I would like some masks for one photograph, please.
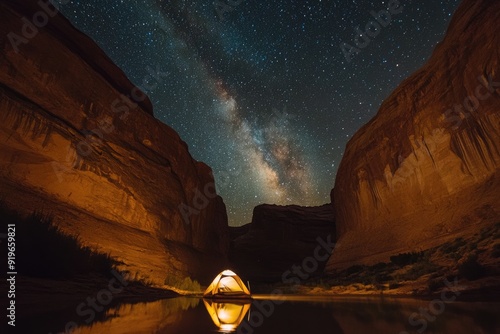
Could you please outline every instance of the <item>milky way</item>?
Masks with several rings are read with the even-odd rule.
[[[307,163],[301,151],[300,146],[294,138],[295,134],[289,127],[288,117],[292,117],[285,110],[279,111],[275,109],[268,118],[264,119],[264,124],[259,125],[251,123],[244,119],[240,113],[235,99],[227,94],[225,90],[221,89],[220,97],[223,102],[221,106],[221,117],[227,125],[230,135],[234,140],[234,144],[248,170],[245,176],[253,180],[260,190],[265,201],[276,203],[307,201],[312,189],[310,172],[307,167]]]
[[[151,67],[169,75],[154,89],[148,92],[157,118],[173,127],[187,143],[194,158],[206,162],[213,170],[218,190],[227,205],[230,224],[239,225],[250,222],[253,207],[261,203],[318,205],[329,202],[329,195],[346,143],[359,128],[375,115],[381,103],[399,83],[424,64],[443,35],[459,0],[439,1],[434,0],[400,1],[401,10],[366,43],[348,60],[342,45],[355,45],[357,27],[363,30],[370,21],[376,21],[375,15],[388,7],[389,1],[308,1],[215,1],[204,0],[182,1],[145,0],[141,1],[73,0],[60,8],[75,26],[93,38],[134,83],[140,85]]]

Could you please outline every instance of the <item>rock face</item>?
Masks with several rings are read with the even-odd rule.
[[[123,262],[122,268],[154,283],[162,284],[167,275],[191,276],[197,278],[210,278],[223,267],[219,264],[225,257],[229,244],[226,210],[222,199],[216,194],[210,167],[190,157],[187,146],[174,130],[154,118],[150,101],[139,89],[134,86],[93,41],[77,30],[60,13],[50,18],[47,24],[28,36],[32,14],[43,10],[36,1],[0,1],[0,35],[8,37],[2,40],[0,58],[0,196],[10,206],[27,213],[37,209],[54,215],[55,221],[65,232],[79,235],[82,243],[96,247]],[[152,75],[146,80],[167,80],[158,73],[156,64],[152,64]],[[25,41],[20,43],[15,34]]]
[[[244,226],[231,228],[232,239],[230,253],[230,259],[233,265],[242,278],[257,281],[280,282],[283,273],[295,264],[300,266],[305,258],[314,256],[314,250],[319,245],[318,238],[326,241],[328,237],[335,242],[335,228],[333,208],[331,204],[315,207],[303,207],[294,205],[282,206],[264,204],[254,208],[252,222]],[[318,261],[318,267],[315,272],[320,273],[327,262]]]
[[[479,226],[496,222],[500,217],[500,174],[500,74],[498,70],[500,58],[500,36],[498,26],[500,18],[500,1],[464,0],[453,18],[444,41],[438,45],[428,63],[400,85],[382,105],[376,116],[356,133],[348,144],[338,172],[332,198],[335,202],[335,212],[339,244],[327,266],[329,271],[359,263],[369,264],[387,260],[393,254],[432,247],[450,238],[477,231]]]

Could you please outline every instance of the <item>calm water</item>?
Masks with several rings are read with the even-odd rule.
[[[264,334],[289,333],[350,333],[354,334],[371,333],[395,334],[410,333],[448,333],[453,334],[500,333],[500,303],[468,303],[432,304],[428,301],[405,299],[374,298],[364,299],[345,298],[305,300],[276,300],[256,299],[251,304],[237,303],[213,303],[196,298],[186,298],[182,297],[145,303],[125,304],[107,310],[93,323],[79,327],[72,333],[107,333],[111,334],[142,333],[174,333],[179,334],[222,333]],[[35,326],[28,332],[37,333],[61,333],[71,313],[75,316],[73,311],[64,316],[52,317],[47,314],[36,319],[24,319]]]

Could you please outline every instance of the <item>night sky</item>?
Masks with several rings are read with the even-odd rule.
[[[162,72],[161,81],[151,90],[144,89],[153,103],[155,116],[175,129],[186,142],[193,157],[206,163],[213,169],[217,187],[227,206],[230,225],[250,223],[253,207],[261,203],[315,205],[329,203],[329,195],[346,143],[360,127],[374,116],[383,100],[405,79],[425,63],[438,42],[442,39],[459,0],[402,0],[388,24],[370,27],[371,37],[350,54],[346,43],[355,48],[355,29],[359,26],[363,32],[368,22],[376,21],[371,12],[385,10],[392,1],[344,0],[283,0],[279,1],[231,0],[192,0],[188,1],[144,0],[111,1],[107,0],[73,0],[59,8],[74,24],[92,38],[128,76],[138,87],[152,69]]]

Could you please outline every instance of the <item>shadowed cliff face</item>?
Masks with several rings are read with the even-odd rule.
[[[232,238],[230,254],[230,259],[242,278],[258,281],[264,281],[281,282],[283,274],[294,265],[300,266],[305,258],[314,257],[316,248],[325,244],[318,240],[335,242],[335,228],[333,206],[329,204],[316,207],[303,207],[294,205],[284,206],[262,204],[254,208],[252,222],[244,226],[231,228]],[[327,261],[317,260],[317,268],[308,273],[312,276],[321,273]]]
[[[26,213],[38,209],[54,215],[54,221],[66,232],[79,235],[82,243],[96,247],[124,262],[121,269],[139,273],[139,277],[161,284],[169,273],[211,277],[221,268],[215,263],[207,261],[212,255],[223,260],[228,248],[227,216],[222,199],[216,195],[210,168],[190,156],[187,146],[173,129],[153,118],[150,100],[135,87],[90,39],[78,31],[58,13],[32,37],[14,47],[10,39],[2,39],[0,55],[0,194],[8,205]],[[23,38],[23,17],[31,19],[34,12],[42,10],[35,1],[24,1],[22,5],[0,0],[0,35],[13,37],[12,32]],[[168,76],[160,71],[157,64],[151,64],[152,75],[145,81],[151,85],[157,80],[168,80]],[[194,207],[188,214],[185,207]]]
[[[498,71],[500,58],[500,36],[498,26],[500,18],[500,1],[465,0],[460,6],[453,18],[446,36],[425,66],[402,83],[382,105],[377,115],[357,133],[348,144],[336,178],[335,188],[332,193],[332,203],[334,197],[339,244],[328,264],[328,271],[357,263],[373,263],[387,260],[391,254],[432,247],[458,235],[477,231],[481,225],[492,223],[499,220],[500,166],[500,75]]]

